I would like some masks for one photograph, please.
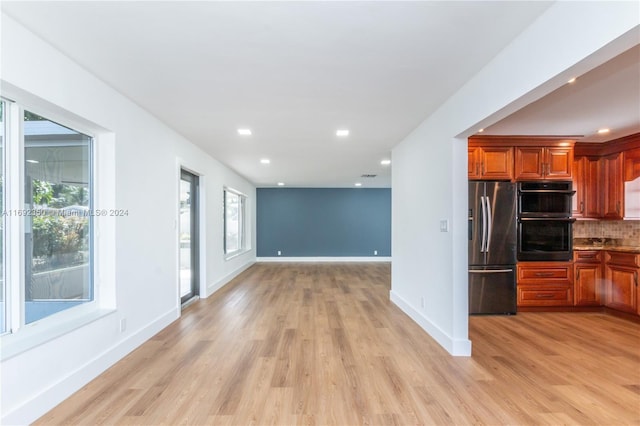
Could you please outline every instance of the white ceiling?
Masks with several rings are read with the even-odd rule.
[[[530,104],[502,120],[486,128],[483,134],[498,135],[572,135],[583,136],[575,139],[582,142],[603,142],[640,132],[640,44],[634,47],[577,78],[575,82],[566,84],[539,100]],[[608,128],[610,133],[598,134],[597,130]]]
[[[348,187],[361,180],[364,187],[390,187],[390,169],[379,164],[403,138],[550,6],[551,2],[204,2],[1,2],[2,10],[224,163],[260,187],[284,182],[289,186],[324,187]],[[547,97],[559,105],[549,108],[541,100],[487,129],[487,133],[534,134],[585,134],[600,126],[620,127],[620,122],[602,119],[596,125],[592,117],[629,115],[605,106],[585,116],[583,112],[588,104],[582,99],[576,104],[565,104],[568,90],[581,91],[588,80],[586,74],[572,87],[564,87]],[[638,92],[637,85],[610,92],[594,91],[600,103]],[[629,70],[629,57],[621,61],[621,74],[627,82],[637,75],[637,55]],[[605,71],[600,76],[603,88],[617,87],[618,78]],[[334,133],[339,127],[351,130],[349,138],[339,140]],[[250,127],[254,135],[243,138],[235,133],[238,127]],[[361,179],[361,174],[378,174],[375,179]],[[270,158],[271,164],[261,166],[259,159]]]

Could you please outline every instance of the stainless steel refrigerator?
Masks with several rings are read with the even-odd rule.
[[[468,248],[469,268],[469,314],[516,314],[516,250],[517,246],[516,219],[516,185],[510,182],[478,181],[469,181],[469,188]]]

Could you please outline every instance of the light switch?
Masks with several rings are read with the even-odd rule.
[[[448,232],[449,230],[449,221],[447,220],[441,220],[440,223],[440,231],[443,232]]]

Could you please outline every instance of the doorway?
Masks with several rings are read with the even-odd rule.
[[[185,170],[181,170],[180,183],[179,212],[179,277],[180,295],[181,303],[183,307],[192,301],[196,300],[199,294],[199,243],[198,239],[199,231],[198,221],[199,197],[199,177]]]

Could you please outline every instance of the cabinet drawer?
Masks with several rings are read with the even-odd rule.
[[[602,250],[574,250],[574,262],[581,263],[601,263],[602,257]]]
[[[517,280],[519,284],[536,283],[543,281],[553,283],[571,283],[572,279],[572,273],[573,265],[569,262],[520,262],[517,266],[518,276]]]
[[[636,267],[640,267],[640,255],[635,254],[631,253],[612,251],[607,251],[607,264],[611,264],[621,266],[626,266],[634,268]]]
[[[517,290],[518,297],[517,302],[518,306],[573,306],[573,294],[572,289],[568,286],[519,286]]]

